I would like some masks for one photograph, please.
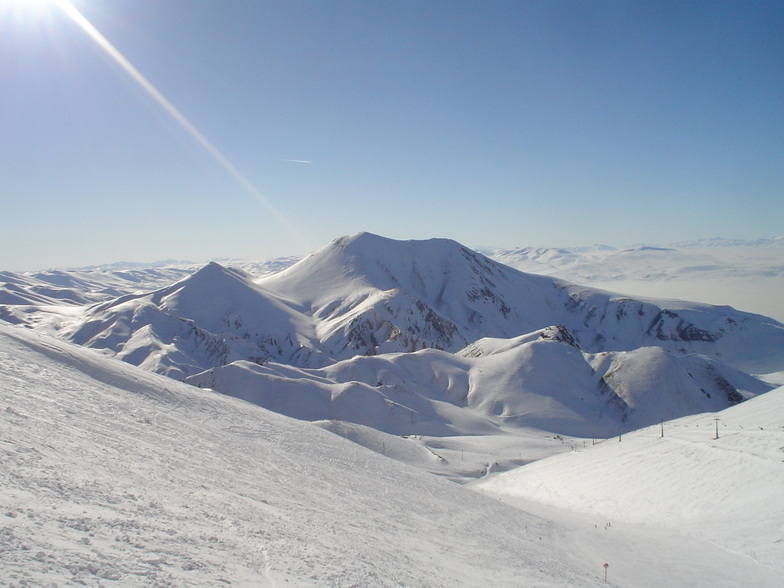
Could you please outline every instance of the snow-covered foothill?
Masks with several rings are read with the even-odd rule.
[[[283,414],[306,420],[337,420],[363,425],[394,435],[452,436],[457,435],[488,435],[526,428],[575,437],[605,437],[689,414],[719,410],[769,390],[772,386],[737,370],[702,357],[673,355],[655,346],[627,352],[586,353],[580,350],[564,328],[555,326],[514,339],[483,339],[455,354],[429,349],[416,352],[357,357],[317,369],[303,369],[270,362],[261,366],[243,360],[187,377],[186,382],[235,396]]]

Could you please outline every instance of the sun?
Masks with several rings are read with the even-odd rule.
[[[33,17],[51,13],[56,0],[0,0],[0,12],[15,14],[19,16]]]
[[[31,10],[42,10],[47,8],[52,5],[52,0],[10,0]]]

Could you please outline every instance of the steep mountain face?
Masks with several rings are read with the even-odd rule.
[[[358,355],[434,348],[455,351],[470,342],[474,323],[482,323],[481,330],[500,336],[504,331],[503,321],[496,321],[495,317],[509,312],[492,293],[492,274],[471,266],[472,261],[481,259],[470,251],[443,240],[401,243],[366,234],[361,234],[351,238],[339,239],[287,270],[258,282],[264,287],[300,304],[313,316],[319,337],[334,358],[343,359]],[[478,307],[498,305],[497,313],[480,314],[463,303],[463,298],[474,300]],[[462,295],[456,299],[454,291]]]
[[[592,352],[632,350],[644,346],[657,346],[676,353],[701,353],[742,369],[765,371],[784,369],[784,326],[775,321],[729,308],[676,301],[637,300],[543,276],[523,273],[493,261],[448,239],[400,242],[365,233],[339,239],[285,271],[258,281],[264,288],[297,303],[314,319],[317,335],[332,358],[343,359],[356,355],[435,348],[453,352],[482,337],[510,338],[555,324],[564,324],[584,350]]]

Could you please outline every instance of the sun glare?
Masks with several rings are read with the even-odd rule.
[[[52,0],[0,0],[0,15],[6,15],[11,17],[15,21],[20,22],[36,22],[52,15],[54,4]]]
[[[0,0],[0,4],[4,5],[17,11],[23,11],[37,13],[50,9],[52,5],[51,0]]]
[[[80,12],[69,0],[0,0],[1,11],[13,13],[15,20],[40,20],[61,10],[69,17],[151,97],[165,111],[198,143],[251,195],[264,206],[273,218],[301,242],[311,247],[307,240],[261,193],[194,125],[175,107],[168,101],[158,89],[127,60]]]

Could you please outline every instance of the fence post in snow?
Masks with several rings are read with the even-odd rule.
[[[719,439],[718,423],[720,419],[718,418],[720,417],[714,417],[715,425],[715,438],[713,439]]]

